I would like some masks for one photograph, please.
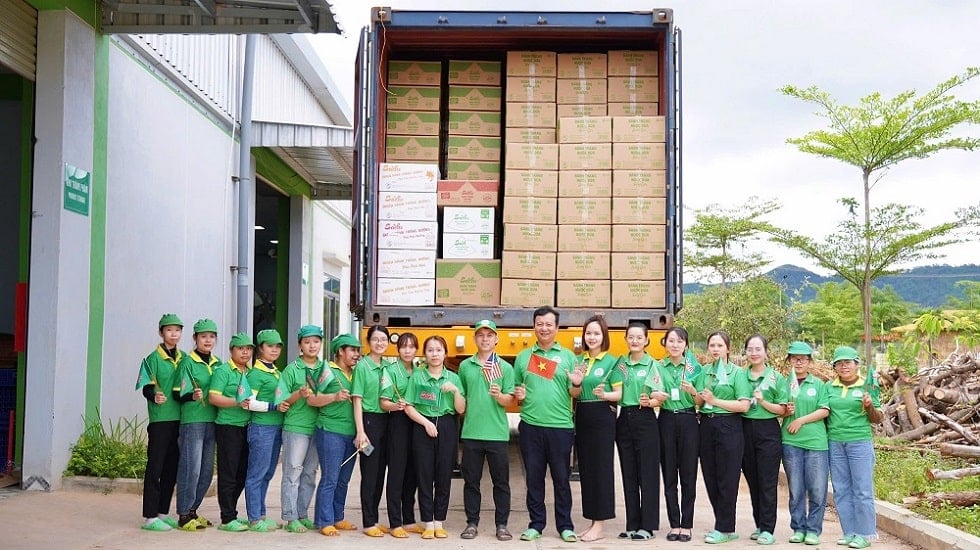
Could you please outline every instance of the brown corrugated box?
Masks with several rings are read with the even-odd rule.
[[[529,143],[552,144],[557,143],[555,128],[530,128],[512,127],[506,129],[505,143]]]
[[[505,196],[552,197],[558,197],[559,172],[555,170],[505,170]]]
[[[557,72],[557,62],[556,53],[551,51],[508,51],[506,61],[506,72],[507,76],[528,76],[555,77]]]
[[[387,88],[386,101],[388,110],[403,111],[411,110],[414,111],[439,111],[441,92],[441,88],[437,87],[429,87],[419,86],[415,87],[405,86],[390,86]]]
[[[664,143],[614,143],[612,149],[612,167],[616,170],[664,170],[666,165],[666,148]]]
[[[523,279],[502,279],[501,290],[501,305],[507,306],[534,307],[549,305],[554,305],[555,285],[555,280],[533,280],[521,278]]]
[[[554,280],[556,273],[556,252],[528,251],[514,251],[504,250],[502,254],[501,276],[505,278],[520,278]]]
[[[552,77],[528,76],[508,76],[506,79],[506,85],[505,100],[509,103],[532,102],[556,102],[556,79]]]
[[[447,160],[452,161],[463,160],[486,161],[498,162],[500,160],[501,148],[501,140],[499,137],[479,136],[465,136],[449,135],[447,142]]]
[[[611,198],[584,197],[564,197],[558,199],[558,224],[599,225],[611,223]]]
[[[658,102],[660,85],[658,77],[640,77],[618,76],[608,78],[607,97],[608,103],[626,102],[647,103]]]
[[[611,225],[579,225],[568,224],[559,226],[558,233],[557,248],[558,252],[577,252],[582,251],[607,252],[611,250]]]
[[[659,52],[654,50],[612,50],[607,53],[607,74],[610,76],[618,75],[629,76],[654,76],[658,75],[659,59]]]
[[[499,162],[463,161],[451,161],[447,163],[447,178],[459,180],[476,180],[499,181],[500,177],[501,166]]]
[[[556,271],[557,279],[610,279],[610,253],[606,252],[559,252],[557,256],[557,266]]]
[[[426,61],[388,61],[388,74],[387,85],[434,86],[439,86],[441,83],[441,62],[436,61],[432,62]]]
[[[499,86],[501,83],[501,63],[497,61],[488,61],[450,60],[448,66],[448,84],[455,84],[485,86]]]
[[[612,117],[612,141],[619,142],[650,142],[657,143],[666,141],[666,135],[665,116],[636,116],[634,117]]]
[[[552,252],[557,250],[559,226],[555,225],[527,224],[517,224],[505,223],[503,232],[504,236],[504,250],[519,251],[541,251]]]
[[[556,128],[556,104],[552,102],[529,103],[531,102],[519,102],[517,103],[507,103],[505,120],[507,128],[516,127]]]
[[[666,304],[666,289],[664,281],[645,281],[635,280],[633,281],[612,281],[611,304],[613,308],[664,308]]]
[[[386,114],[386,121],[387,134],[394,135],[438,136],[439,132],[440,118],[440,112],[420,111],[388,111]]]
[[[615,280],[660,280],[665,278],[665,253],[616,252],[611,254],[611,278]]]
[[[506,143],[505,147],[506,153],[505,169],[510,170],[557,170],[559,166],[559,145],[553,144]]]
[[[499,181],[449,180],[440,180],[437,184],[437,206],[483,206],[494,207],[498,204]]]
[[[405,136],[390,135],[386,137],[386,161],[402,161],[411,160],[415,161],[438,162],[439,150],[439,137]]]
[[[437,304],[458,305],[495,306],[500,304],[501,274],[500,260],[436,260],[436,287],[435,300]]]
[[[640,103],[636,102],[611,102],[607,104],[607,114],[610,116],[655,116],[659,115],[659,103],[655,102]]]
[[[501,116],[499,111],[488,112],[486,111],[450,111],[448,118],[448,130],[450,135],[491,136],[501,136]]]
[[[498,86],[471,86],[449,85],[449,93],[448,106],[451,111],[500,111],[502,104],[502,89]]]
[[[558,78],[573,78],[577,79],[590,78],[605,78],[607,74],[607,55],[604,53],[559,53],[557,56],[557,74]]]
[[[614,197],[612,201],[612,223],[617,224],[664,224],[666,220],[666,198],[636,197]]]
[[[555,101],[559,104],[605,104],[607,101],[607,82],[605,78],[593,78],[591,79],[558,79],[556,88]]]
[[[612,226],[612,239],[611,246],[612,252],[666,252],[666,225],[653,225],[625,224]]]
[[[558,119],[558,143],[600,143],[612,141],[611,117],[562,117]]]
[[[666,193],[666,170],[612,170],[612,197],[664,197]]]
[[[548,225],[557,223],[557,199],[553,198],[509,196],[504,196],[503,223],[523,223]]]
[[[559,104],[556,109],[558,118],[569,117],[596,116],[607,116],[607,105],[603,104]]]
[[[587,143],[583,144],[559,144],[558,166],[560,170],[608,170],[612,168],[612,148],[610,143]]]
[[[611,285],[609,280],[558,280],[557,285],[557,307],[586,307],[605,308],[610,306]]]
[[[560,197],[589,197],[602,198],[611,196],[612,183],[612,172],[607,170],[566,170],[558,172],[558,189]]]

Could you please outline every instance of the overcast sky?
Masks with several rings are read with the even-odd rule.
[[[846,0],[818,2],[701,0],[664,2],[658,4],[630,1],[537,0],[533,5],[540,11],[594,11],[597,5],[608,11],[649,10],[660,5],[674,8],[675,24],[683,30],[683,69],[684,203],[686,208],[702,208],[710,204],[741,205],[750,196],[778,199],[784,207],[769,220],[819,238],[833,231],[845,212],[836,199],[861,195],[860,173],[855,168],[800,152],[785,140],[824,126],[812,107],[777,92],[786,83],[805,87],[814,83],[844,102],[853,103],[876,90],[889,97],[909,88],[921,93],[970,66],[980,66],[980,2],[964,1]],[[948,221],[958,207],[980,204],[980,152],[943,152],[929,159],[907,161],[890,170],[872,193],[872,204],[894,202],[918,204],[925,209],[924,226]],[[340,88],[352,98],[355,49],[361,28],[369,23],[371,1],[337,0],[330,2],[346,34],[311,38]],[[503,11],[528,9],[530,2],[505,0],[405,0],[389,3],[395,9],[418,10],[461,9]],[[945,259],[926,263],[980,263],[979,247],[972,243],[949,248]],[[760,244],[774,265],[792,263],[819,271],[811,261],[774,245]],[[961,100],[980,100],[980,82],[975,81],[955,92]],[[969,135],[980,136],[980,126],[962,128]]]

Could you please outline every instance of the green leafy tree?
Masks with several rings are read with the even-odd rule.
[[[804,339],[818,343],[825,349],[840,345],[851,345],[860,340],[863,333],[860,292],[854,286],[848,283],[827,282],[819,285],[814,285],[816,292],[814,299],[797,305],[801,334]],[[906,323],[911,315],[911,304],[905,301],[890,285],[883,288],[873,288],[872,323],[883,333],[896,326]]]
[[[980,281],[975,281],[963,280],[955,283],[955,286],[961,288],[964,294],[964,298],[949,297],[948,302],[948,308],[952,309],[973,311],[980,312]]]
[[[907,206],[889,205],[876,209],[872,207],[870,193],[888,168],[908,159],[925,159],[938,152],[952,149],[972,151],[980,144],[980,139],[952,135],[953,130],[965,123],[980,123],[980,101],[967,102],[958,100],[952,95],[953,91],[980,75],[980,68],[968,68],[965,72],[940,83],[920,97],[913,89],[886,100],[878,92],[862,98],[857,106],[844,105],[816,86],[804,88],[785,86],[781,91],[786,95],[817,106],[819,115],[827,120],[828,127],[787,141],[803,152],[840,161],[858,168],[862,177],[862,201],[846,200],[853,216],[844,223],[858,227],[844,227],[838,237],[858,238],[857,244],[819,243],[790,231],[780,231],[778,241],[816,259],[822,266],[837,272],[861,291],[866,356],[871,356],[871,282],[903,261],[928,257],[928,253],[957,240],[946,237],[976,217],[976,210],[958,212],[957,221],[930,228],[919,227]],[[905,225],[895,229],[877,223],[892,218]],[[908,252],[893,248],[881,251],[880,244],[902,245]],[[860,206],[863,211],[859,218],[855,212]],[[884,244],[875,239],[886,239]]]
[[[779,209],[779,203],[774,200],[762,200],[757,197],[750,197],[743,205],[733,208],[725,208],[715,204],[694,211],[694,221],[684,234],[690,246],[685,259],[685,267],[696,272],[706,272],[710,279],[719,281],[724,288],[732,281],[754,275],[768,260],[762,253],[749,251],[747,244],[758,239],[770,225],[760,219]]]

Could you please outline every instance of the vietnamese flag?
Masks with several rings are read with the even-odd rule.
[[[538,355],[532,354],[527,368],[528,372],[549,380],[553,380],[558,364],[557,362]]]

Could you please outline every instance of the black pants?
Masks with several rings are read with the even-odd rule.
[[[247,427],[216,424],[215,429],[215,438],[217,450],[217,497],[222,525],[238,518],[237,504],[243,492],[247,470],[249,449],[247,439]]]
[[[509,518],[511,499],[509,480],[509,460],[508,451],[509,443],[505,441],[490,441],[463,439],[462,446],[461,472],[464,482],[464,507],[467,524],[479,525],[482,498],[480,488],[484,467],[484,458],[488,465],[493,487],[493,493],[495,526],[506,526]]]
[[[745,440],[743,435],[741,415],[736,414],[708,415],[703,414],[701,418],[700,433],[700,458],[703,478],[715,518],[714,529],[722,533],[735,533],[736,504],[739,490],[741,470],[741,458],[744,453]]]
[[[694,506],[696,494],[699,446],[699,426],[697,417],[692,410],[685,412],[672,412],[662,408],[659,420],[661,443],[661,463],[663,474],[665,500],[670,528],[692,529],[693,525]],[[678,480],[680,484],[680,502],[678,505]]]
[[[179,420],[152,422],[147,425],[148,440],[146,469],[144,479],[143,506],[143,518],[153,518],[161,514],[168,514],[175,489],[179,457],[178,437],[179,433]]]
[[[445,521],[447,517],[453,468],[455,464],[458,439],[458,427],[456,415],[451,414],[438,417],[426,417],[435,424],[438,434],[436,438],[429,437],[422,425],[415,424],[412,444],[418,484],[418,496],[420,511],[420,518],[423,522],[438,521]]]
[[[574,429],[540,427],[521,421],[519,426],[521,454],[525,471],[525,480],[527,485],[526,502],[530,518],[528,527],[542,533],[547,523],[547,513],[545,503],[545,472],[550,469],[555,503],[554,515],[557,529],[559,533],[565,530],[575,530],[571,514],[572,499],[570,483],[570,463],[574,437]]]
[[[379,507],[385,482],[385,472],[387,461],[387,448],[386,441],[388,417],[388,413],[381,413],[363,412],[362,416],[365,433],[374,447],[373,453],[369,457],[361,453],[358,459],[360,466],[360,493],[362,520],[365,527],[370,527],[376,525],[379,519]]]
[[[414,510],[417,487],[417,481],[412,450],[412,442],[415,423],[402,411],[389,413],[386,445],[388,449],[387,481],[385,490],[389,523],[392,528],[416,523]]]
[[[643,529],[651,532],[659,529],[660,513],[659,499],[660,493],[660,441],[657,416],[652,408],[641,408],[637,406],[621,407],[616,424],[615,437],[620,459],[626,511],[626,530],[633,531]]]
[[[615,496],[613,462],[616,433],[616,405],[603,401],[579,402],[576,407],[575,418],[575,445],[579,468],[583,516],[587,519],[598,521],[615,518]]]
[[[743,419],[743,431],[745,443],[742,465],[742,469],[750,490],[753,513],[756,528],[764,532],[774,533],[777,515],[777,491],[778,475],[782,454],[781,433],[777,418],[761,420]]]

